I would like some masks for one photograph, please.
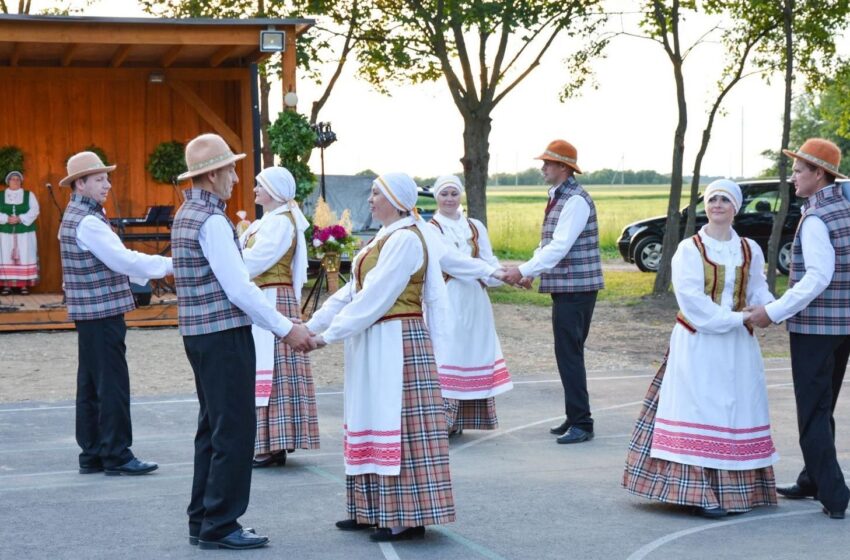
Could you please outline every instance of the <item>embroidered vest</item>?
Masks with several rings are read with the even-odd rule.
[[[128,277],[110,269],[91,252],[82,250],[77,243],[77,228],[84,217],[92,216],[108,224],[101,205],[90,198],[73,193],[64,213],[59,232],[63,282],[69,319],[76,321],[101,319],[118,315],[135,309],[135,303],[129,285]]]
[[[224,212],[225,204],[214,194],[198,188],[184,190],[185,200],[175,216],[171,234],[174,277],[178,301],[178,324],[180,334],[184,336],[207,334],[249,325],[251,321],[245,313],[229,301],[203,253],[199,240],[200,230],[205,221],[214,214],[227,218]],[[235,230],[228,219],[233,235],[233,241],[241,253]]]
[[[804,217],[800,221],[792,246],[792,258],[789,282],[789,287],[800,281],[805,274],[806,268],[803,257],[800,233],[803,221],[810,216],[816,216],[824,222],[828,229],[831,243],[835,251],[835,268],[830,284],[806,308],[787,320],[787,327],[790,332],[803,334],[836,335],[850,334],[850,203],[843,196],[839,186],[832,185],[822,189],[807,199],[805,203]]]
[[[422,296],[428,261],[427,247],[421,233],[416,226],[409,226],[405,228],[399,228],[409,230],[415,233],[422,243],[424,254],[424,261],[422,266],[412,274],[407,285],[388,311],[376,323],[388,320],[415,317],[422,317]],[[385,243],[395,231],[381,239],[371,248],[366,250],[356,263],[354,273],[357,291],[361,290],[366,276],[377,264],[380,253]]]
[[[593,200],[574,178],[570,177],[567,181],[558,187],[553,198],[547,206],[541,233],[541,246],[547,246],[551,241],[564,205],[572,196],[580,196],[587,202],[590,212],[586,225],[566,255],[550,270],[541,274],[539,293],[566,293],[596,291],[603,289],[604,285],[599,247],[599,237],[596,210]]]
[[[691,239],[699,251],[703,261],[705,294],[709,296],[718,306],[721,302],[726,278],[726,267],[713,262],[707,255],[705,246],[699,234],[695,234]],[[746,305],[746,297],[750,266],[752,258],[751,249],[746,238],[741,237],[742,264],[735,267],[734,272],[733,305],[732,310],[736,312],[741,311]],[[691,333],[696,333],[697,329],[691,324],[680,310],[677,314],[676,321]],[[747,330],[752,334],[752,327],[746,325]]]
[[[277,263],[273,265],[267,270],[254,278],[253,282],[260,288],[275,286],[292,286],[292,262],[296,248],[296,239],[293,238],[291,245]],[[273,217],[272,219],[282,218],[286,217],[291,221],[295,235],[298,235],[298,231],[295,227],[295,218],[288,212],[282,215]],[[251,247],[256,243],[255,233],[248,238],[246,245],[247,249]]]
[[[0,193],[0,213],[8,215],[15,215],[19,216],[26,213],[30,210],[30,199],[31,193],[25,189],[23,192],[23,201],[19,204],[6,204],[5,197],[6,189]],[[22,233],[36,231],[36,224],[34,221],[31,225],[26,225],[22,223],[14,224],[0,224],[0,233]]]
[[[467,218],[467,222],[471,231],[472,236],[468,243],[472,250],[471,254],[471,258],[478,258],[480,253],[480,247],[478,241],[480,235],[477,228],[471,220]],[[430,223],[435,225],[443,235],[446,235],[440,223],[436,219],[431,218]],[[450,274],[444,273],[443,274],[444,281],[447,281],[453,278]]]

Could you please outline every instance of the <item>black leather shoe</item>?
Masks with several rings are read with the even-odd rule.
[[[237,550],[258,548],[266,545],[269,541],[268,537],[259,535],[244,529],[238,529],[223,538],[215,540],[211,540],[199,539],[198,545],[200,549],[208,550],[215,549],[230,549]]]
[[[555,440],[560,444],[571,444],[585,442],[591,440],[594,436],[593,432],[589,432],[575,426],[571,426],[564,435],[563,435]]]
[[[336,521],[335,526],[339,529],[345,531],[357,531],[369,529],[378,527],[374,524],[360,523],[353,519],[345,519],[347,520]]]
[[[802,488],[798,484],[794,483],[794,484],[783,486],[778,486],[776,490],[778,494],[788,499],[795,499],[816,498],[816,492]]]
[[[566,433],[570,426],[568,420],[566,420],[558,426],[554,426],[550,428],[549,432],[554,435],[558,435],[560,436]]]
[[[189,538],[189,544],[193,546],[197,546],[199,543],[199,537],[197,536],[190,535]],[[255,530],[252,528],[243,528],[242,530],[249,533],[255,533]]]
[[[79,466],[79,474],[92,474],[99,473],[104,471],[104,467],[101,465],[90,465],[86,466]]]
[[[285,465],[287,457],[287,450],[282,450],[267,456],[262,459],[254,459],[252,463],[252,468],[264,468],[269,467],[275,464],[282,466]]]
[[[140,461],[136,458],[134,458],[122,466],[114,467],[109,467],[105,468],[104,473],[108,476],[131,475],[141,475],[149,473],[157,469],[158,465],[157,463]]]
[[[701,508],[697,508],[696,513],[701,516],[710,519],[719,519],[728,516],[728,511],[718,506],[719,507],[707,508],[703,507]]]
[[[368,537],[373,541],[378,542],[390,542],[394,541],[418,539],[424,538],[425,532],[425,526],[418,526],[405,529],[398,534],[393,534],[391,528],[380,528]]]
[[[830,519],[835,519],[840,520],[845,518],[845,510],[837,511],[831,511],[824,506],[822,509],[823,513],[829,516]]]

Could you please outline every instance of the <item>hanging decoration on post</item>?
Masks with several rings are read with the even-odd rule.
[[[351,221],[349,209],[344,210],[342,218],[338,220],[336,215],[320,196],[317,203],[313,221],[312,237],[309,241],[309,248],[311,256],[321,259],[321,265],[328,279],[328,293],[333,293],[339,288],[339,274],[341,258],[345,255],[352,256],[358,247],[358,239],[351,234]]]

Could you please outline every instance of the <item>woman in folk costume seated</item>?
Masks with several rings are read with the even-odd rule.
[[[480,221],[465,217],[460,210],[461,196],[464,190],[458,177],[448,175],[437,178],[432,189],[439,209],[430,222],[441,234],[447,250],[440,263],[444,274],[451,308],[454,318],[453,327],[455,331],[442,355],[445,361],[437,364],[442,392],[446,405],[447,422],[450,435],[462,433],[463,428],[490,430],[498,427],[494,396],[509,390],[513,387],[495,328],[492,306],[485,287],[499,285],[500,263],[494,255],[486,228]]]
[[[297,449],[318,449],[319,433],[314,386],[309,358],[305,353],[294,350],[271,332],[254,325],[252,331],[256,352],[256,386],[257,432],[255,447],[254,467],[265,467],[275,464],[285,465],[287,452]],[[309,225],[294,200],[296,185],[292,174],[283,167],[269,167],[256,176],[255,202],[263,207],[263,216],[251,224],[240,237],[245,264],[251,278],[280,313],[294,320],[301,318],[300,304],[302,287],[307,278],[307,257],[304,231]]]
[[[392,173],[379,176],[372,185],[369,201],[372,217],[384,226],[352,261],[352,280],[325,302],[306,326],[313,332],[322,334],[316,338],[319,345],[345,340],[344,443],[348,518],[335,524],[341,530],[362,530],[378,527],[370,537],[373,541],[390,541],[423,537],[426,525],[454,522],[455,514],[450,475],[445,415],[435,360],[446,338],[443,329],[448,320],[447,295],[439,264],[444,247],[435,230],[420,218],[415,210],[417,186],[407,174]]]
[[[13,288],[19,288],[21,295],[29,295],[29,288],[37,285],[39,278],[39,269],[37,245],[36,220],[39,214],[38,200],[33,193],[22,188],[23,174],[18,171],[11,171],[6,176],[4,181],[7,186],[0,197],[0,295],[10,295]]]
[[[757,506],[777,504],[773,464],[779,459],[771,435],[764,367],[757,338],[753,335],[746,306],[766,304],[774,299],[766,285],[763,253],[754,241],[737,236],[731,224],[743,201],[740,187],[730,180],[718,180],[707,186],[704,197],[709,222],[695,235],[681,242],[672,260],[672,282],[680,311],[671,336],[668,354],[650,387],[630,442],[622,485],[632,494],[692,508],[698,513],[709,518],[720,518],[731,512],[746,512]]]

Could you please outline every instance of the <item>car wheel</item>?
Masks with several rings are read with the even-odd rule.
[[[642,239],[636,244],[634,252],[634,261],[638,268],[643,272],[657,272],[660,263],[662,252],[662,240],[655,236],[650,236]]]
[[[782,244],[779,251],[777,261],[777,267],[780,273],[784,275],[788,275],[790,271],[792,248],[792,241],[788,240]]]

